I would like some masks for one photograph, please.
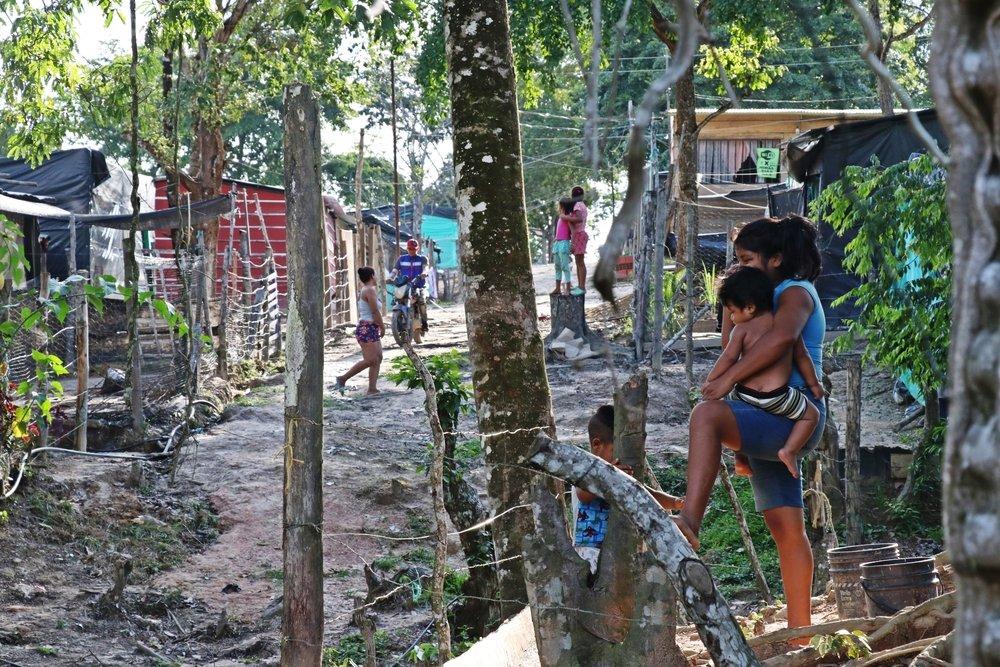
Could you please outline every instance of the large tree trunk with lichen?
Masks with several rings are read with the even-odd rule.
[[[574,551],[556,499],[540,485],[536,485],[536,531],[528,541],[529,567],[539,660],[543,667],[569,665],[643,666],[685,664],[685,659],[675,643],[677,600],[663,565],[652,556],[629,516],[613,505],[608,517],[606,538],[602,548],[596,576],[588,581],[589,567]],[[646,481],[652,476],[646,465],[645,430],[648,383],[644,374],[631,377],[615,396],[614,457],[632,468],[637,479]]]
[[[676,107],[672,143],[675,151],[674,162],[676,166],[676,198],[681,202],[696,203],[698,198],[697,175],[698,171],[697,154],[697,141],[696,100],[693,65],[675,84],[675,99]],[[696,241],[698,231],[697,218],[697,210],[695,206],[681,204],[674,208],[674,226],[677,237],[677,252],[681,263],[686,265],[688,261],[688,237],[693,234]]]
[[[995,664],[1000,648],[1000,522],[996,516],[1000,501],[1000,477],[996,463],[1000,442],[1000,381],[997,374],[1000,339],[1000,216],[997,212],[997,194],[1000,190],[1000,117],[997,113],[1000,82],[1000,48],[995,37],[999,10],[996,2],[975,3],[941,0],[935,6],[936,16],[930,73],[938,114],[950,141],[950,164],[948,178],[948,206],[954,241],[953,294],[953,320],[950,361],[951,401],[945,461],[945,521],[947,542],[957,576],[959,596],[953,663],[965,667]]]
[[[553,430],[550,396],[545,370],[543,346],[538,330],[525,207],[515,76],[506,0],[445,0],[446,48],[449,65],[461,261],[466,291],[466,311],[475,400],[489,471],[488,489],[496,515],[529,502],[530,472],[519,465],[522,456],[531,449],[537,432]],[[493,525],[503,618],[513,616],[527,601],[522,554],[522,541],[533,529],[530,512],[520,509],[502,515]]]

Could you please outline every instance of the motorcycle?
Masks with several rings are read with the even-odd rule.
[[[396,278],[394,285],[394,303],[390,320],[390,327],[395,341],[400,345],[413,341],[417,343],[422,341],[421,323],[419,318],[418,311],[414,306],[423,301],[424,297],[424,288],[417,288],[412,286],[410,278],[401,275]]]

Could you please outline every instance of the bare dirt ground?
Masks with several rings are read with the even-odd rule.
[[[283,396],[280,376],[239,398],[219,422],[198,436],[171,486],[164,467],[148,468],[142,480],[129,480],[129,464],[63,458],[43,466],[5,509],[10,519],[0,529],[0,665],[231,665],[273,662],[278,652],[282,558],[281,552]],[[326,645],[333,646],[349,633],[353,595],[366,590],[362,567],[368,562],[389,569],[402,565],[426,568],[432,517],[426,478],[417,468],[423,463],[429,434],[421,392],[403,390],[382,379],[380,397],[363,396],[364,377],[353,379],[346,397],[331,392],[334,377],[360,358],[353,337],[328,344],[325,360],[324,529]],[[626,380],[627,354],[619,348],[613,373],[600,358],[577,364],[551,364],[549,374],[559,438],[584,443],[586,421],[598,405],[610,401],[613,383]],[[688,403],[682,360],[666,356],[663,376],[651,380],[648,448],[652,460],[685,452]],[[388,632],[380,642],[380,664],[402,664],[406,649],[426,639],[430,617],[427,605],[378,612],[378,627]],[[421,353],[468,349],[462,305],[430,308],[431,329]],[[133,574],[119,608],[102,612],[98,597],[110,587],[115,562],[125,554],[132,556]],[[538,267],[536,284],[542,331],[548,328],[549,267]],[[604,309],[592,326],[606,329],[619,323]],[[697,372],[705,374],[715,354],[707,350],[698,357]],[[387,337],[384,367],[402,352]],[[465,416],[459,427],[473,438],[476,429],[473,417]],[[472,473],[472,481],[483,488],[482,470]],[[592,292],[587,303],[599,303]]]

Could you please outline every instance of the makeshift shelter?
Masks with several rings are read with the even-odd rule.
[[[772,215],[805,212],[826,186],[840,179],[847,166],[870,167],[875,159],[883,166],[889,166],[905,161],[915,154],[926,152],[926,147],[913,132],[904,113],[872,120],[841,124],[831,128],[810,130],[793,138],[787,145],[787,161],[789,174],[803,185],[801,196],[785,195],[783,199],[773,199]],[[818,219],[823,267],[816,286],[826,313],[828,330],[845,328],[845,321],[857,313],[855,306],[849,302],[834,307],[833,302],[858,285],[861,279],[843,269],[845,248],[856,235],[852,233],[838,235],[828,223]],[[942,149],[947,150],[948,142],[933,108],[917,113],[920,121]]]
[[[49,215],[88,214],[93,212],[93,190],[108,179],[110,174],[105,157],[101,152],[85,147],[54,152],[45,162],[34,168],[23,160],[0,156],[0,194],[5,196],[0,210],[21,225],[24,238],[25,254],[29,261],[28,279],[32,279],[41,253],[38,239],[41,234],[48,238],[48,272],[56,278],[67,278],[69,265],[67,253],[70,243],[70,232],[65,222],[53,220]],[[80,268],[91,268],[91,240],[89,228],[84,227],[76,241],[76,265]],[[40,204],[54,208],[48,209],[28,204]]]

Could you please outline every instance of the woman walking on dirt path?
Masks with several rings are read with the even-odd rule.
[[[720,467],[722,445],[736,452],[736,473],[750,477],[757,510],[762,513],[777,546],[788,611],[788,627],[810,626],[813,556],[804,526],[801,476],[797,480],[777,457],[795,422],[738,400],[724,400],[737,383],[772,365],[791,351],[801,336],[818,374],[822,378],[822,350],[826,326],[824,311],[813,283],[821,271],[816,226],[801,216],[789,216],[781,219],[763,218],[742,227],[734,243],[739,264],[762,270],[774,284],[774,327],[753,346],[723,376],[702,385],[702,400],[691,413],[686,504],[674,520],[695,548],[709,497]],[[826,417],[826,406],[807,390],[803,392],[820,412],[819,423],[802,453],[810,451],[820,442]],[[796,368],[788,385],[804,389],[804,381]],[[722,345],[726,346],[731,324],[724,320]]]
[[[343,375],[337,377],[335,389],[343,395],[348,380],[368,368],[368,388],[367,395],[374,395],[380,393],[376,386],[380,367],[383,357],[381,339],[385,333],[385,329],[381,314],[381,302],[378,298],[374,269],[370,267],[358,268],[358,275],[363,285],[358,302],[358,312],[359,320],[356,327],[355,336],[362,350],[362,359]]]

